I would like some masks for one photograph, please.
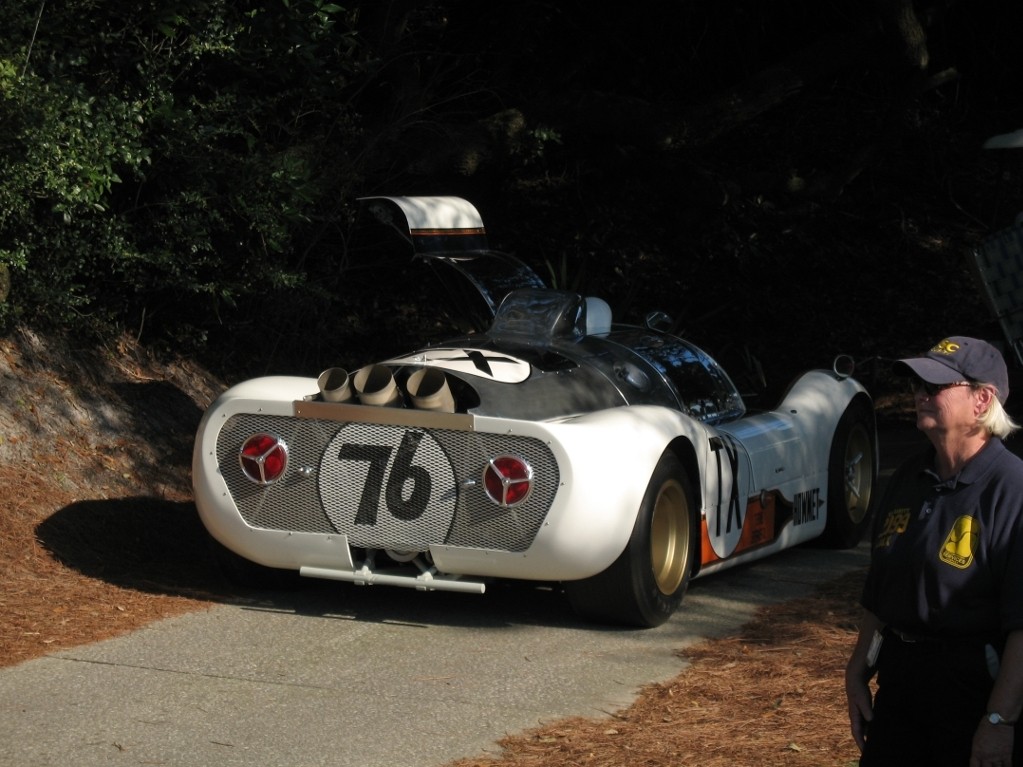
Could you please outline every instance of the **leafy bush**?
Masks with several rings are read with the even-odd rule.
[[[0,303],[0,322],[21,319],[62,325],[163,323],[163,328],[204,323],[226,305],[253,294],[276,290],[300,291],[307,282],[303,262],[317,232],[317,223],[330,217],[357,174],[344,166],[343,146],[353,124],[344,97],[346,73],[356,49],[341,7],[311,0],[244,9],[225,1],[128,4],[68,0],[49,4],[7,3],[0,10],[0,24],[9,32],[0,52],[0,268],[10,281],[10,291]]]

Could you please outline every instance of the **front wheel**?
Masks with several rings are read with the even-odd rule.
[[[836,429],[829,457],[827,511],[826,526],[821,541],[825,546],[836,548],[851,548],[859,543],[867,526],[877,478],[876,428],[874,414],[869,405],[861,400],[855,400],[845,411]]]
[[[675,612],[682,600],[689,583],[697,550],[698,538],[691,483],[681,463],[673,453],[667,451],[656,465],[645,494],[628,544],[616,561],[604,571],[587,579],[565,583],[566,594],[576,613],[588,620],[645,627],[661,625]]]

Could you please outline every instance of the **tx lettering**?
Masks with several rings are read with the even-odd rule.
[[[797,526],[803,524],[816,521],[818,518],[820,503],[819,497],[820,493],[820,488],[815,488],[810,490],[802,492],[796,494],[793,501],[793,524]]]
[[[722,440],[712,441],[712,447],[717,458],[717,466],[719,497],[719,508],[723,499],[722,494],[723,475],[722,458],[723,451],[730,467],[731,479],[726,525],[726,533],[730,533],[733,528],[733,517],[736,529],[741,529],[743,524],[739,494],[739,472],[738,449],[733,443]],[[717,518],[716,535],[721,537],[722,516],[719,512]]]

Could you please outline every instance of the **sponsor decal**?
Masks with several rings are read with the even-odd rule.
[[[770,543],[775,541],[776,493],[765,493],[758,497],[749,499],[746,508],[745,524],[741,527],[741,534],[734,548],[726,556],[719,556],[715,551],[706,518],[702,521],[701,540],[701,551],[702,563],[706,565]]]
[[[797,526],[817,521],[819,517],[819,510],[822,503],[820,500],[820,488],[813,488],[813,489],[797,493],[793,500],[793,525]]]
[[[967,569],[973,562],[980,534],[980,524],[978,520],[969,516],[961,516],[956,520],[939,553],[939,560],[944,563],[960,569]]]

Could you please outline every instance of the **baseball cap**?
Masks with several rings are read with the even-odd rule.
[[[963,381],[990,384],[996,388],[999,401],[1004,404],[1009,394],[1009,388],[1007,367],[1002,355],[994,346],[983,340],[961,336],[952,336],[942,340],[921,356],[897,360],[893,366],[893,371],[900,375],[915,375],[927,383],[946,384]]]

